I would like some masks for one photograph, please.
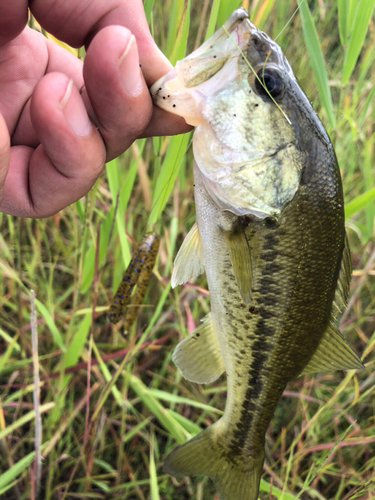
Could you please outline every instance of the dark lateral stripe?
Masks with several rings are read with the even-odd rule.
[[[243,449],[247,439],[254,412],[257,409],[256,402],[260,396],[262,387],[261,375],[266,361],[272,348],[272,344],[266,340],[274,333],[274,329],[271,325],[267,325],[264,318],[260,317],[256,324],[254,335],[256,339],[252,345],[252,361],[248,372],[249,376],[248,381],[248,386],[242,406],[241,416],[232,437],[229,448],[231,453],[235,456]]]
[[[270,262],[275,260],[278,255],[278,252],[275,250],[271,250],[273,251],[269,251],[262,254],[262,259],[265,261]]]
[[[266,306],[273,306],[277,304],[277,295],[271,294],[271,293],[267,295],[262,297],[260,297],[256,300],[259,304],[263,304]]]
[[[269,262],[271,263],[266,263],[263,267],[263,271],[265,274],[269,274],[271,275],[281,270],[283,268],[276,262]]]
[[[280,264],[274,261],[279,253],[275,248],[279,242],[277,231],[277,227],[275,227],[276,231],[271,231],[265,235],[262,247],[262,273],[257,291],[261,295],[256,300],[257,304],[253,309],[252,314],[258,315],[255,327],[253,331],[247,338],[251,337],[254,341],[251,348],[252,354],[252,359],[248,373],[248,385],[242,405],[240,419],[235,425],[231,441],[229,445],[229,456],[233,459],[239,456],[249,438],[249,434],[254,414],[258,408],[257,402],[261,395],[263,387],[262,376],[265,364],[273,347],[272,337],[275,332],[275,328],[269,324],[269,320],[274,316],[273,307],[278,303],[278,294],[279,286],[277,282],[274,278],[275,273],[281,270]],[[265,415],[266,420],[269,417]]]

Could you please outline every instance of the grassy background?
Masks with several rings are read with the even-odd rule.
[[[225,405],[225,376],[212,385],[198,386],[181,379],[170,358],[174,347],[210,309],[204,277],[171,291],[169,279],[176,250],[194,221],[190,135],[139,140],[123,155],[110,163],[86,198],[47,220],[22,219],[0,214],[0,497],[6,499],[36,499],[40,473],[41,498],[213,499],[216,491],[208,479],[196,478],[177,481],[160,472],[163,458],[177,443],[182,443],[218,418]],[[348,233],[352,250],[353,274],[350,304],[340,323],[343,332],[367,364],[362,372],[338,372],[300,378],[288,386],[268,431],[265,470],[261,485],[261,499],[375,499],[375,361],[374,213],[375,29],[372,15],[374,0],[300,1],[300,10],[292,17],[298,3],[283,0],[257,0],[248,4],[253,22],[278,39],[301,84],[327,128],[336,149],[344,181]],[[145,9],[152,32],[166,55],[175,62],[202,42],[239,5],[239,1],[145,0]],[[138,320],[126,340],[105,319],[109,301],[130,258],[134,242],[153,226],[163,237],[155,271]],[[33,371],[30,320],[30,288],[36,292],[42,435],[41,450],[36,437],[39,427],[33,400]]]

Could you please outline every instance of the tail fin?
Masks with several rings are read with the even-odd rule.
[[[264,457],[257,459],[250,458],[246,459],[240,456],[236,457],[232,460],[225,455],[225,443],[218,445],[218,434],[214,424],[186,443],[178,447],[167,456],[163,469],[167,473],[177,477],[193,475],[206,475],[214,480],[221,500],[258,500],[259,486]]]

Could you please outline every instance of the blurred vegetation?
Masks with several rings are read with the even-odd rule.
[[[213,483],[206,478],[176,480],[160,472],[164,456],[178,443],[182,443],[218,418],[225,405],[225,376],[209,386],[195,385],[181,379],[170,358],[174,347],[210,309],[204,277],[171,291],[170,284],[171,267],[177,250],[194,221],[191,134],[171,137],[138,140],[125,154],[109,163],[93,189],[84,199],[47,220],[22,219],[0,214],[0,449],[0,497],[6,499],[35,499],[35,411],[33,401],[33,372],[30,321],[30,289],[36,292],[42,423],[42,465],[41,498],[64,499],[80,498],[163,499],[217,499]],[[338,372],[300,378],[288,386],[268,431],[265,469],[261,485],[261,499],[375,499],[375,367],[374,360],[375,334],[374,239],[375,31],[372,0],[300,0],[300,4],[283,0],[256,0],[242,4],[249,9],[252,21],[279,42],[300,83],[327,128],[336,150],[344,181],[348,234],[352,250],[353,271],[351,299],[341,322],[342,331],[367,365],[362,372]],[[145,10],[154,37],[167,56],[174,62],[199,45],[240,3],[232,0],[167,0],[160,2],[145,0]],[[134,244],[147,229],[154,228],[163,236],[157,263],[142,309],[126,340],[106,318],[109,301],[129,261]]]

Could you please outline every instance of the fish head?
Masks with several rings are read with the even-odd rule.
[[[163,109],[183,117],[189,125],[198,126],[202,120],[202,110],[199,105],[205,97],[213,95],[233,77],[236,64],[232,63],[238,58],[238,50],[249,37],[249,22],[247,14],[243,9],[238,9],[232,15],[211,37],[196,50],[182,60],[178,61],[173,69],[154,83],[150,90],[154,103]]]
[[[277,43],[251,23],[245,9],[237,9],[224,24],[200,47],[181,61],[167,74],[156,82],[150,89],[155,104],[168,111],[181,116],[190,124],[196,127],[193,140],[194,156],[196,163],[204,178],[207,190],[214,201],[222,208],[239,215],[249,214],[262,219],[268,216],[277,217],[285,204],[293,198],[299,187],[302,170],[306,160],[306,129],[312,124],[324,138],[325,132],[300,87],[286,58]]]

